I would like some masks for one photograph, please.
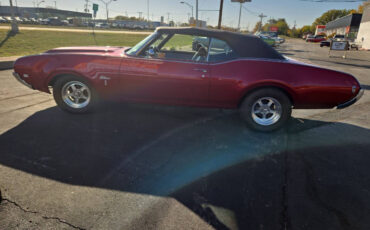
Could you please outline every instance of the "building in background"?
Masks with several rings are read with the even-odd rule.
[[[325,31],[327,35],[336,34],[340,35],[344,35],[348,38],[353,40],[356,39],[359,29],[362,17],[362,14],[354,13],[355,14],[350,14],[327,23]]]
[[[370,50],[370,4],[364,7],[364,9],[363,14],[358,33],[356,42],[363,48],[366,49]]]
[[[197,27],[206,28],[207,26],[207,22],[202,20],[200,20],[198,19]],[[194,17],[190,17],[189,21],[189,25],[191,26],[195,26],[196,25],[196,21]]]
[[[316,26],[315,35],[317,35],[324,34],[326,31],[326,26],[324,25],[318,25]]]

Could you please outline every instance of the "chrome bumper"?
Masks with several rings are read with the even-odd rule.
[[[33,87],[22,79],[19,75],[18,73],[14,72],[13,71],[13,76],[21,83],[31,89],[33,89]]]
[[[353,104],[359,100],[363,95],[364,93],[364,89],[360,89],[360,90],[356,96],[352,99],[351,100],[337,106],[337,109],[342,109],[347,107]]]

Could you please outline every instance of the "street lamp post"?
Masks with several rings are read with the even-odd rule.
[[[240,31],[240,24],[241,18],[242,6],[242,2],[240,2],[239,16],[238,23],[238,31]]]
[[[184,1],[179,2],[182,4],[184,4],[190,7],[191,9],[191,13],[192,17],[194,17],[193,12],[193,5],[190,4]]]
[[[100,1],[105,4],[106,8],[107,23],[109,23],[109,8],[108,8],[110,3],[114,2],[112,1],[118,1],[116,0],[110,0],[106,2],[107,1],[101,0]]]
[[[182,4],[184,4],[190,7],[191,11],[192,20],[194,20],[193,7],[194,9],[193,5],[190,4],[184,1],[179,2]],[[196,21],[196,27],[197,25],[197,19]],[[189,22],[190,24],[190,19]]]
[[[198,0],[196,0],[196,27],[198,27]]]

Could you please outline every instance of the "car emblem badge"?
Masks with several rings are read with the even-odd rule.
[[[100,80],[104,80],[104,86],[107,86],[108,80],[110,80],[110,78],[105,76],[100,76],[99,78]]]

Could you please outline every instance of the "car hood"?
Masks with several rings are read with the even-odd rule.
[[[106,55],[118,53],[123,53],[120,51],[123,51],[129,47],[121,47],[101,46],[84,46],[86,47],[80,46],[82,47],[64,47],[56,48],[46,51],[45,53],[49,54],[64,53],[70,53],[83,54]]]

